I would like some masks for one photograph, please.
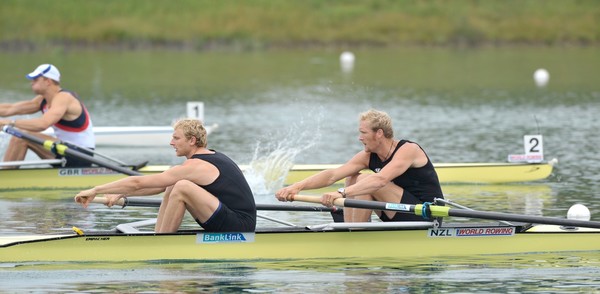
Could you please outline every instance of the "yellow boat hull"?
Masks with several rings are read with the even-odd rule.
[[[0,189],[33,189],[82,188],[99,185],[125,177],[124,175],[102,167],[93,167],[91,168],[26,168],[11,170],[0,170]],[[545,179],[552,173],[553,167],[552,163],[529,164],[501,163],[448,163],[435,165],[441,183],[479,183],[492,184],[516,182],[525,182]],[[290,171],[270,171],[264,175],[265,182],[277,182],[279,178],[286,176],[283,184],[288,185],[304,179],[321,171],[339,166],[335,164],[301,164],[293,166]],[[166,165],[152,165],[141,168],[139,172],[146,174],[160,173],[170,167]],[[248,166],[242,165],[242,170],[248,170]]]
[[[440,181],[440,183],[462,183],[493,184],[536,181],[544,179],[550,176],[553,170],[553,162],[547,163],[442,163],[434,165]],[[289,184],[294,183],[317,173],[325,169],[337,168],[340,164],[317,164],[313,165],[295,165],[289,172],[284,184]]]
[[[178,234],[100,234],[82,235],[24,236],[0,237],[0,262],[5,263],[38,262],[110,262],[133,261],[170,261],[183,260],[206,261],[227,261],[354,258],[380,260],[411,258],[470,257],[481,255],[501,255],[600,251],[600,230],[590,229],[569,232],[553,226],[547,226],[535,232],[520,233],[508,236],[475,236],[453,237],[434,236],[426,229],[318,231],[295,230],[256,232],[252,242],[226,242],[202,243],[195,231]]]

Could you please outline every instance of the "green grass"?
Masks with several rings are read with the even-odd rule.
[[[109,0],[99,1],[62,0],[52,1],[26,0],[2,0],[0,12],[0,49],[39,48],[62,46],[116,46],[141,48],[160,46],[195,49],[209,49],[215,47],[231,47],[245,49],[257,49],[273,47],[293,48],[307,46],[339,47],[356,46],[448,46],[465,45],[469,46],[490,45],[600,45],[600,0],[497,0],[480,1],[474,0],[430,1],[354,0],[341,1],[311,0],[283,1],[271,0],[236,1],[197,0]]]

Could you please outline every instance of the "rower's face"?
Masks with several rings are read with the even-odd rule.
[[[365,151],[370,152],[377,146],[376,137],[376,133],[372,130],[370,125],[369,123],[365,121],[361,121],[359,125],[359,140],[364,146]]]
[[[175,130],[174,130],[170,144],[175,150],[177,156],[183,156],[187,155],[188,152],[191,144],[190,145],[190,140],[187,140],[184,135],[182,130],[181,129],[177,129]]]
[[[37,94],[43,94],[46,89],[47,89],[48,85],[50,82],[50,80],[44,77],[41,76],[36,78],[31,81],[31,87],[33,92]]]

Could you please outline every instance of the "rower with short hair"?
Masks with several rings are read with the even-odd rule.
[[[63,89],[60,84],[61,75],[58,69],[52,64],[42,64],[26,76],[31,82],[31,87],[36,96],[31,100],[12,103],[0,103],[0,117],[31,114],[41,112],[43,116],[27,119],[0,119],[0,128],[7,125],[26,131],[44,140],[68,142],[81,147],[89,149],[95,149],[95,139],[93,131],[93,126],[90,114],[75,92]],[[12,137],[4,155],[3,161],[17,161],[24,160],[28,150],[32,150],[42,159],[62,158],[62,156],[51,152],[38,144],[16,137]],[[66,155],[66,167],[78,167],[91,166],[90,162]],[[41,133],[51,127],[54,131],[55,137]],[[18,168],[18,166],[6,166],[5,168]]]
[[[159,174],[140,176],[132,176],[79,192],[74,200],[86,207],[90,204],[97,194],[114,194],[106,196],[109,200],[107,206],[113,206],[119,199],[129,196],[149,196],[164,192],[163,200],[159,210],[155,231],[159,233],[171,233],[177,231],[187,210],[201,227],[207,231],[218,232],[254,232],[256,224],[256,207],[252,191],[242,172],[237,164],[225,154],[207,148],[207,140],[206,131],[201,122],[195,119],[184,119],[176,123],[170,145],[174,148],[177,156],[183,156],[187,158],[181,165],[175,166]]]
[[[414,142],[406,140],[395,140],[390,116],[385,112],[372,109],[359,115],[359,139],[365,148],[344,164],[334,169],[328,169],[292,185],[280,189],[276,194],[276,198],[281,201],[289,201],[302,190],[317,189],[327,187],[346,177],[346,186],[335,192],[329,192],[322,195],[321,204],[328,206],[332,206],[335,199],[343,197],[348,199],[371,200],[395,203],[416,204],[427,202],[433,202],[435,198],[444,198],[437,174],[430,159],[421,146]],[[370,221],[372,210],[344,207],[344,222],[361,222]],[[422,221],[423,217],[392,211],[374,211],[382,221]],[[370,169],[375,173],[360,173],[366,169]]]

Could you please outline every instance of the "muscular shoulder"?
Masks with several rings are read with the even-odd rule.
[[[68,103],[73,102],[77,102],[78,104],[79,100],[71,93],[66,91],[62,91],[55,94],[53,98],[53,102],[58,101],[60,101]]]
[[[190,158],[185,161],[181,166],[180,172],[183,176],[185,178],[197,184],[202,185],[206,185],[212,183],[219,175],[219,171],[217,167],[210,163],[204,160],[196,158]]]
[[[421,149],[417,143],[411,142],[405,142],[399,149],[400,152],[404,152],[413,153],[421,150]]]
[[[66,92],[59,92],[54,96],[52,103],[52,107],[56,107],[60,105],[60,107],[64,107],[66,112],[65,119],[73,119],[78,117],[81,113],[83,111],[79,100],[70,93]]]
[[[362,168],[366,168],[368,167],[371,154],[371,152],[367,152],[363,150],[362,150],[349,160],[348,163],[356,166],[360,166]]]
[[[399,148],[398,153],[400,153],[400,157],[408,161],[412,162],[411,166],[416,167],[420,167],[426,164],[428,160],[425,153],[417,143],[411,142],[407,142]]]

